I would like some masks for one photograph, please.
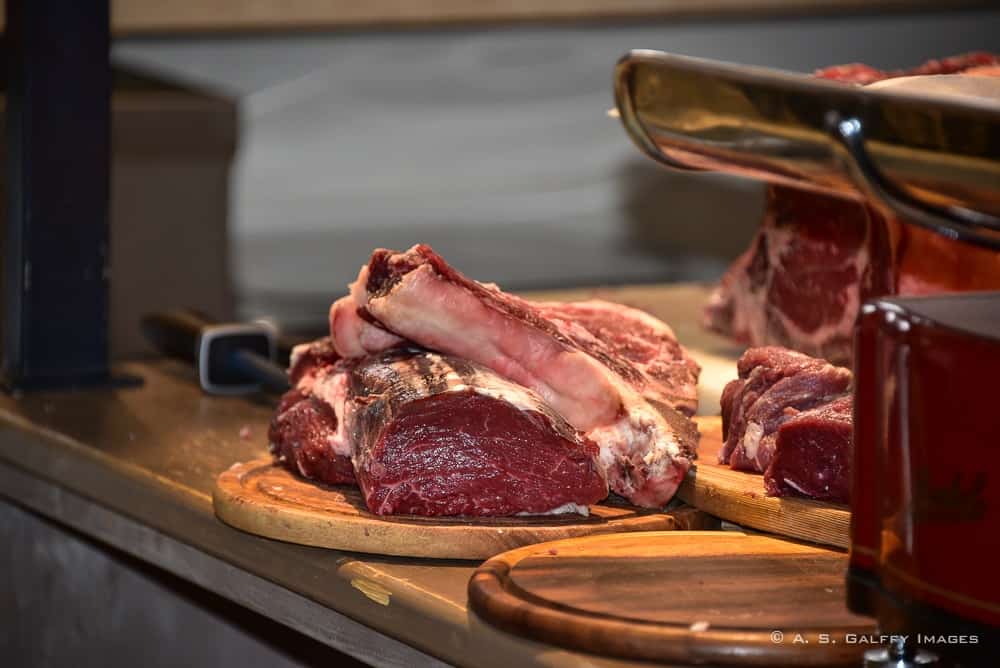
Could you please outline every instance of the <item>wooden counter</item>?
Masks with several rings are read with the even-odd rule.
[[[140,387],[0,396],[0,494],[10,500],[354,656],[379,665],[420,666],[447,664],[486,666],[624,666],[624,662],[581,655],[509,635],[484,624],[467,610],[466,584],[476,563],[377,557],[291,545],[244,534],[216,520],[209,493],[215,476],[234,462],[260,456],[266,449],[266,429],[275,398],[220,398],[201,394],[192,370],[170,361],[128,364],[121,371],[142,376],[146,382]],[[699,348],[698,356],[710,367],[722,370],[735,350],[718,338],[702,333],[695,323],[706,289],[695,286],[629,288],[601,291],[599,295],[646,308],[674,324],[683,343]],[[544,298],[578,298],[596,291],[545,294]]]

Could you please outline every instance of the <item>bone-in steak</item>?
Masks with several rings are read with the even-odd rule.
[[[679,346],[664,345],[670,330],[648,326],[631,341],[627,334],[635,323],[634,310],[610,305],[590,308],[578,323],[565,311],[531,303],[465,277],[424,244],[403,253],[377,249],[351,290],[360,311],[393,333],[426,348],[481,364],[511,381],[536,392],[556,412],[600,446],[600,460],[612,489],[640,506],[660,506],[669,500],[689,467],[696,448],[698,430],[676,406],[690,412],[695,405],[693,375],[695,366]],[[601,332],[615,329],[620,333],[611,339]],[[638,350],[638,342],[645,342],[652,350]],[[661,366],[655,362],[658,354],[667,358]]]

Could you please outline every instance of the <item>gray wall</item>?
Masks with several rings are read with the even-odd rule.
[[[624,25],[526,26],[423,31],[316,34],[295,36],[122,42],[114,53],[121,60],[229,92],[243,102],[243,148],[233,187],[235,269],[245,313],[279,309],[296,316],[317,314],[339,292],[374,245],[401,247],[424,240],[477,277],[517,288],[713,277],[747,240],[761,212],[758,185],[715,177],[669,175],[637,154],[618,124],[604,114],[611,105],[610,76],[614,61],[629,48],[648,48],[807,72],[827,64],[860,60],[882,67],[905,67],[933,57],[976,49],[1000,50],[1000,10],[963,13],[721,22],[649,21]]]

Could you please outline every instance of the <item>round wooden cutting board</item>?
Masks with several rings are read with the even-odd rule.
[[[849,545],[850,512],[847,507],[803,498],[767,496],[762,475],[733,470],[729,466],[718,463],[718,454],[723,445],[721,417],[696,417],[701,435],[697,460],[677,492],[677,496],[686,503],[718,517],[734,523],[760,530],[846,549]]]
[[[428,518],[412,516],[377,516],[368,511],[357,488],[349,486],[327,486],[300,478],[266,459],[234,465],[218,477],[213,492],[214,511],[221,520],[239,529],[262,536],[305,545],[397,556],[468,559],[483,559],[510,549],[541,542],[577,536],[619,532],[713,528],[719,522],[703,513],[689,508],[666,513],[607,502],[592,506],[588,517],[572,514],[553,516],[471,519],[463,518]]]
[[[860,665],[862,654],[871,645],[851,644],[849,634],[874,634],[874,622],[848,612],[845,602],[845,553],[779,539],[725,531],[709,532],[674,531],[583,537],[530,546],[493,557],[476,570],[469,584],[470,607],[485,620],[513,633],[583,651],[626,658],[685,663],[800,666]]]

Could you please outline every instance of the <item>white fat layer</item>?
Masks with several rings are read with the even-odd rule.
[[[341,371],[322,370],[317,376],[313,383],[311,393],[318,398],[326,403],[333,409],[337,419],[337,432],[329,445],[337,455],[351,456],[351,439],[348,438],[345,411],[345,406],[348,389],[348,373]]]
[[[538,512],[520,512],[515,515],[522,516],[536,516],[553,515],[575,513],[584,516],[589,516],[589,507],[572,502],[571,501],[546,511]]]
[[[747,458],[751,460],[756,460],[757,453],[763,434],[763,427],[760,423],[754,422],[748,422],[742,441],[743,448]]]
[[[618,403],[606,369],[599,361],[580,351],[557,344],[547,334],[516,322],[485,305],[466,290],[442,281],[430,266],[423,266],[410,272],[393,289],[389,296],[368,299],[368,309],[376,318],[400,334],[428,348],[484,363],[506,378],[534,390],[551,406],[576,427],[584,430],[611,418],[617,413]]]
[[[313,344],[313,342],[308,342],[295,345],[292,349],[290,355],[290,360],[288,369],[289,371],[295,367],[299,361],[307,352]]]
[[[587,434],[599,447],[599,461],[606,473],[611,490],[627,498],[638,492],[657,498],[656,505],[663,505],[670,499],[676,488],[678,462],[680,458],[680,444],[676,435],[656,410],[634,393],[623,417],[613,423],[590,430]],[[629,461],[633,467],[641,462],[645,483],[641,489],[637,489],[631,476],[625,474],[624,463]]]
[[[787,478],[783,478],[783,482],[787,484],[794,489],[805,496],[810,496],[807,492],[793,481]]]
[[[541,396],[529,389],[511,382],[507,381],[496,375],[487,373],[477,375],[475,386],[467,385],[462,377],[438,354],[429,353],[425,356],[430,362],[431,371],[447,383],[447,391],[456,392],[471,390],[481,395],[506,402],[519,410],[530,411],[537,411],[540,405],[545,405]]]

